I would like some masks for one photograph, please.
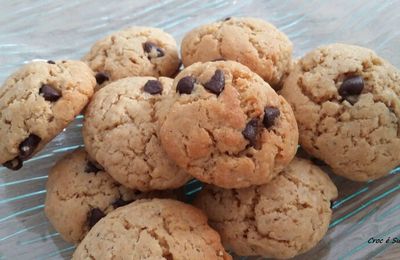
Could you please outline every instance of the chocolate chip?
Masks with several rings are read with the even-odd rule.
[[[280,113],[279,109],[274,107],[266,107],[264,111],[263,125],[267,128],[269,128],[273,126],[276,118],[279,117]]]
[[[245,139],[249,141],[250,146],[256,147],[256,144],[258,132],[258,126],[257,128],[258,123],[258,119],[254,118],[247,123],[247,124],[245,128],[242,132],[243,135]]]
[[[177,83],[176,91],[180,94],[191,94],[194,88],[195,78],[191,76],[186,76],[179,80],[178,85]]]
[[[344,97],[355,95],[360,95],[364,87],[364,81],[362,77],[360,76],[353,76],[345,79],[341,85],[338,91],[341,96]]]
[[[223,21],[227,21],[231,19],[231,17],[227,17],[223,19]]]
[[[48,84],[43,84],[41,88],[39,90],[39,94],[43,96],[46,101],[55,102],[62,96],[60,91],[56,89],[52,86]]]
[[[156,80],[148,80],[144,86],[144,91],[153,95],[160,94],[162,93],[163,89],[163,87],[160,81]]]
[[[152,58],[161,57],[165,55],[164,51],[154,43],[149,41],[148,41],[143,44],[143,48],[146,53],[149,53],[149,56]]]
[[[98,208],[94,208],[89,212],[88,221],[89,228],[91,228],[101,219],[106,216],[104,212]]]
[[[34,134],[30,134],[24,141],[20,143],[19,148],[20,157],[21,159],[25,159],[32,155],[34,151],[37,147],[41,140],[42,139],[38,136]]]
[[[48,60],[47,63],[50,64],[56,64],[55,61],[51,60]]]
[[[104,83],[104,82],[109,80],[109,76],[106,73],[102,72],[98,72],[95,76],[96,81],[98,85],[100,85]]]
[[[145,52],[150,53],[156,45],[153,43],[148,41],[143,44],[143,48]]]
[[[217,96],[223,91],[225,84],[225,80],[223,71],[219,69],[217,69],[211,79],[206,83],[204,85],[205,88],[212,93],[216,94]]]
[[[101,166],[97,164],[90,161],[87,161],[85,168],[85,172],[88,173],[96,173],[103,170]]]
[[[23,165],[23,164],[22,160],[18,157],[15,158],[4,163],[3,166],[11,170],[15,170],[15,171],[20,169]]]
[[[121,198],[118,199],[114,202],[112,204],[115,209],[129,204],[134,201],[132,200],[126,201]]]

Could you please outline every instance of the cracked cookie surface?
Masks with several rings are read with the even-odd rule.
[[[281,86],[283,78],[288,74],[291,67],[292,51],[292,44],[285,34],[281,32],[271,24],[261,19],[243,17],[239,18],[232,17],[230,19],[213,23],[196,28],[185,35],[181,45],[181,53],[183,64],[188,66],[196,62],[202,62],[211,61],[219,59],[233,60],[241,63],[247,66],[255,72],[276,89]]]
[[[232,259],[225,251],[221,244],[219,234],[208,226],[206,216],[199,210],[189,205],[176,201],[164,199],[154,199],[152,200],[139,200],[127,206],[117,209],[102,219],[88,234],[78,247],[73,255],[72,259],[76,260],[81,259],[189,259],[195,260],[212,259]]]
[[[6,167],[16,170],[22,166],[22,161],[28,159],[40,150],[57,135],[78,115],[88,102],[93,93],[95,85],[95,80],[90,69],[85,63],[78,61],[50,61],[48,62],[33,62],[25,65],[9,77],[0,89],[0,134],[1,138],[0,147],[0,164],[5,164]]]
[[[333,170],[337,174],[356,181],[365,181],[381,177],[400,164],[400,72],[387,62],[368,49],[356,46],[341,44],[332,44],[315,49],[298,61],[293,70],[287,79],[281,93],[292,106],[299,126],[300,144],[308,153],[326,162]]]
[[[237,254],[246,256],[255,255],[276,258],[290,258],[309,250],[319,242],[327,231],[331,216],[330,201],[337,197],[337,189],[328,176],[319,168],[307,160],[296,158],[282,172],[269,183],[265,185],[241,189],[226,190],[210,185],[201,191],[194,204],[204,211],[209,218],[209,224],[218,231],[226,248],[231,249]]]
[[[226,188],[236,188],[267,183],[292,160],[297,149],[298,133],[296,122],[289,104],[256,74],[240,63],[229,61],[219,61],[217,62],[197,63],[186,68],[175,78],[169,101],[169,107],[164,109],[170,111],[161,122],[160,135],[160,140],[168,156],[191,175],[202,181]]]
[[[156,189],[160,190],[177,188],[183,185],[189,180],[190,176],[169,160],[161,146],[157,133],[159,128],[157,112],[158,104],[167,94],[171,90],[172,79],[162,77],[158,79],[150,77],[130,77],[113,82],[96,92],[86,111],[83,129],[83,134],[85,146],[88,152],[98,163],[102,165],[111,176],[119,182],[128,187],[145,191]]]
[[[84,56],[83,61],[87,62],[94,72],[97,73],[98,85],[103,86],[111,82],[122,78],[134,76],[152,76],[156,77],[163,76],[173,76],[180,66],[180,60],[178,54],[177,45],[172,36],[160,29],[148,27],[131,27],[126,29],[116,32],[100,40],[94,44],[89,52]]]
[[[74,243],[79,243],[94,224],[102,217],[119,207],[130,203],[138,199],[156,197],[168,197],[172,196],[172,192],[154,192],[144,193],[126,188],[117,182],[98,165],[89,158],[85,150],[79,149],[61,158],[51,170],[46,187],[47,191],[45,205],[45,212],[47,217],[55,228],[66,241]]]

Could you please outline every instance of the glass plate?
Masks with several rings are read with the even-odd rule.
[[[0,0],[0,81],[4,79],[22,64],[37,59],[79,59],[90,47],[93,42],[115,30],[131,25],[143,25],[163,28],[180,41],[184,33],[197,26],[230,16],[251,16],[265,18],[286,33],[294,43],[294,53],[297,57],[322,44],[341,42],[362,45],[373,49],[396,66],[400,67],[400,34],[398,28],[400,24],[400,1],[364,1],[360,0],[318,1],[297,1],[293,0],[275,1],[179,0],[145,1],[74,0],[66,1],[35,0],[15,1]],[[27,162],[22,170],[15,173],[0,167],[0,259],[68,259],[74,251],[73,245],[64,242],[46,219],[43,212],[47,172],[58,158],[82,144],[81,134],[82,120],[81,115],[41,152]],[[328,234],[313,250],[297,259],[400,259],[400,244],[385,243],[387,238],[400,237],[400,174],[395,171],[381,180],[365,183],[356,183],[332,176],[339,188],[340,197],[333,205],[334,213]],[[385,239],[383,244],[368,244],[370,237]],[[186,188],[191,191],[199,186],[194,185]]]

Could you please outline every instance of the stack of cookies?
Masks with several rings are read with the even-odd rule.
[[[177,45],[173,37],[160,29],[144,27],[133,27],[114,33],[95,43],[81,61],[51,61],[30,63],[11,75],[0,89],[0,131],[2,138],[0,145],[0,163],[13,170],[17,170],[67,126],[79,113],[84,112],[83,136],[84,146],[60,159],[49,173],[45,209],[47,217],[64,239],[78,245],[72,259],[232,259],[227,251],[243,256],[260,256],[276,258],[290,258],[312,249],[326,234],[332,214],[331,203],[338,195],[337,189],[327,174],[310,161],[296,156],[298,144],[313,157],[325,162],[337,174],[355,181],[367,181],[381,177],[400,164],[400,72],[372,51],[358,46],[335,44],[320,47],[296,61],[292,62],[292,44],[285,34],[263,20],[252,18],[229,18],[194,29],[185,36],[181,44],[182,71]],[[194,178],[205,184],[191,206],[184,203],[181,188]]]

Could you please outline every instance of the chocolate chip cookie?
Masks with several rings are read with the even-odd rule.
[[[337,174],[356,181],[365,181],[381,177],[400,164],[400,72],[386,61],[379,57],[371,50],[357,46],[341,44],[331,44],[312,51],[299,60],[287,79],[281,93],[288,101],[292,105],[299,127],[301,146],[310,154],[326,162],[333,170]]]
[[[21,168],[24,160],[28,159],[40,150],[67,126],[80,112],[88,102],[93,93],[95,85],[95,79],[91,70],[85,63],[78,61],[50,61],[46,62],[33,62],[25,65],[9,77],[0,89],[0,164],[15,171]]]
[[[186,68],[175,78],[172,91],[170,107],[163,109],[169,111],[162,123],[160,131],[160,140],[168,156],[191,175],[202,181],[226,188],[238,188],[267,183],[292,160],[296,152],[298,139],[298,132],[295,118],[289,104],[280,96],[264,81],[260,77],[245,66],[233,61],[216,61],[218,62],[196,63]]]
[[[158,139],[158,130],[159,126],[157,112],[158,103],[167,96],[172,84],[172,79],[162,77],[158,79],[151,77],[129,77],[109,84],[95,94],[85,113],[85,118],[83,128],[83,135],[85,146],[89,154],[115,179],[124,185],[133,189],[138,189],[142,191],[171,189],[180,187],[190,179],[190,175],[178,168],[175,163],[168,159]]]
[[[117,208],[128,204],[138,199],[156,197],[172,197],[172,192],[166,191],[143,193],[126,188],[117,182],[95,162],[89,158],[84,149],[78,149],[59,160],[50,172],[47,184],[47,191],[45,205],[45,212],[48,218],[54,227],[66,241],[74,243],[79,243],[90,229],[102,218],[107,214]]]
[[[84,56],[83,60],[89,64],[89,65],[96,74],[96,78],[99,88],[113,81],[123,78],[133,76],[152,76],[156,77],[163,76],[171,76],[177,71],[180,66],[180,60],[178,54],[177,45],[172,36],[160,29],[147,27],[132,27],[116,32],[95,43],[89,52]]]
[[[164,199],[154,199],[152,200],[140,200],[114,211],[99,221],[87,235],[74,253],[72,259],[76,260],[81,259],[187,259],[193,260],[216,259],[232,259],[222,246],[218,233],[208,226],[206,216],[199,210],[189,205],[176,201]]]
[[[309,250],[317,244],[326,233],[331,217],[330,201],[337,197],[337,189],[330,179],[324,172],[307,160],[295,158],[283,172],[266,185],[252,187],[244,189],[227,190],[212,186],[206,186],[196,199],[195,205],[202,209],[209,217],[209,224],[219,232],[224,246],[239,255],[248,256],[259,256],[288,259]]]
[[[286,35],[271,24],[261,19],[245,17],[232,17],[225,20],[202,26],[191,31],[185,35],[181,45],[181,53],[183,64],[188,66],[196,62],[203,62],[221,59],[237,61],[247,66],[270,84],[273,88],[277,89],[281,87],[283,79],[288,73],[291,67],[292,51],[292,44]]]

